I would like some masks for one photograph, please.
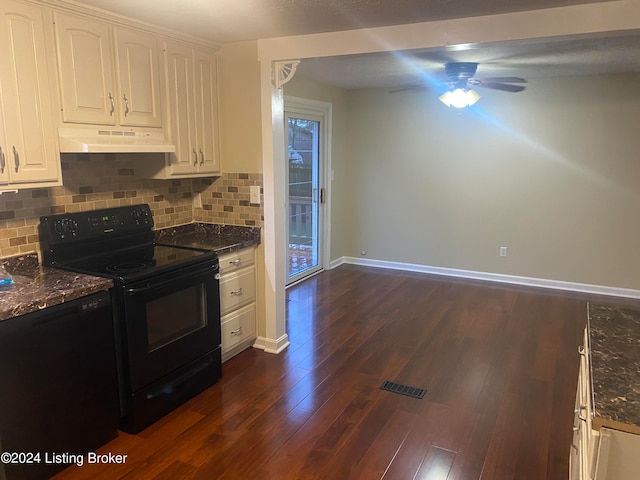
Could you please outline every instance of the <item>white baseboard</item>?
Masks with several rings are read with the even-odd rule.
[[[345,256],[331,262],[330,266],[331,270],[343,264],[350,264],[423,273],[430,274],[495,282],[521,285],[602,295],[640,299],[640,290],[622,288],[553,280],[491,273],[439,267],[416,264],[368,259]]]
[[[260,349],[268,353],[278,354],[285,350],[290,344],[288,339],[288,335],[286,333],[277,339],[272,339],[264,337],[257,337],[252,347]]]

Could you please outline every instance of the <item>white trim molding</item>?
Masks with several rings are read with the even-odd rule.
[[[275,340],[270,339],[263,337],[257,337],[252,347],[263,350],[267,353],[278,354],[285,350],[290,344],[287,333]]]
[[[483,272],[399,262],[394,262],[345,256],[331,262],[331,268],[335,268],[343,264],[350,264],[415,272],[452,277],[528,286],[585,293],[610,296],[640,299],[640,290],[563,281]]]
[[[282,87],[287,83],[294,77],[297,68],[301,60],[287,60],[283,61],[273,61],[273,83],[274,87],[278,89]]]

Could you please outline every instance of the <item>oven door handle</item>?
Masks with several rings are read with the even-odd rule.
[[[176,276],[168,280],[160,281],[156,282],[151,280],[143,287],[126,288],[125,290],[126,294],[130,296],[146,292],[161,287],[172,284],[180,285],[180,281],[184,279],[192,279],[198,275],[207,274],[216,271],[218,267],[214,266],[205,270],[201,270],[197,272],[189,272],[188,274]],[[219,274],[215,273],[214,278],[219,279]]]

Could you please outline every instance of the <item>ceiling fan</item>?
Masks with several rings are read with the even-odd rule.
[[[463,108],[472,105],[480,99],[480,95],[472,89],[478,87],[491,89],[514,93],[523,91],[526,87],[518,84],[527,83],[527,80],[519,77],[497,77],[479,78],[475,76],[479,64],[475,62],[450,62],[445,64],[445,72],[447,80],[441,84],[447,88],[446,92],[438,98],[446,105],[458,108]],[[389,92],[392,93],[409,90],[426,88],[426,85],[414,85]]]
[[[478,63],[470,62],[453,62],[445,64],[445,73],[448,79],[444,84],[448,86],[450,90],[461,89],[465,89],[469,90],[475,87],[480,87],[504,91],[514,93],[523,91],[526,87],[512,84],[527,83],[527,80],[519,77],[500,77],[480,78],[474,77],[477,71]]]

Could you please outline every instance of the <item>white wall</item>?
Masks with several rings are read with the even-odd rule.
[[[252,41],[224,44],[218,53],[219,68],[220,126],[222,170],[226,172],[246,172],[255,173],[262,172],[262,157],[260,103],[260,68],[257,58],[257,42]]]
[[[221,165],[224,172],[262,173],[262,128],[260,107],[260,66],[257,60],[257,41],[248,41],[226,44],[218,51],[219,71],[220,132],[221,152]],[[256,293],[257,315],[257,333],[260,337],[265,335],[266,328],[265,257],[264,241],[256,248],[256,272],[257,288]]]
[[[640,256],[637,249],[640,236],[640,133],[638,126],[640,95],[632,93],[640,82],[640,75],[619,75],[603,77],[533,80],[525,92],[514,94],[481,90],[482,98],[474,110],[461,111],[444,107],[433,92],[410,92],[391,94],[386,90],[349,91],[347,173],[344,217],[332,230],[341,233],[346,256],[359,256],[363,248],[372,259],[636,289],[640,289]],[[499,258],[499,246],[508,246],[508,258]]]

